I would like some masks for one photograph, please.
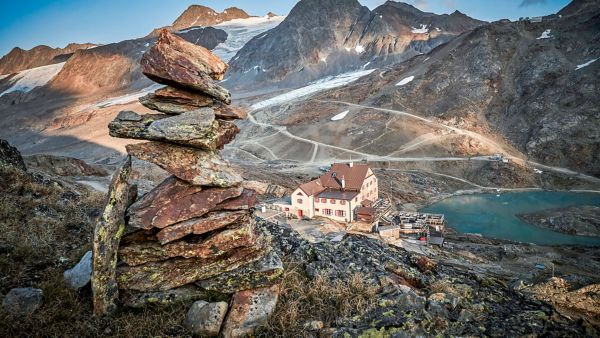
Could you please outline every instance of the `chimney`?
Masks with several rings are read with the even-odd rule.
[[[341,185],[342,189],[345,189],[345,179],[342,175],[341,181]]]
[[[349,165],[349,167],[353,167],[353,162],[350,162]]]

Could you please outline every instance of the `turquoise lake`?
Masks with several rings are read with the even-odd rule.
[[[600,206],[600,194],[541,191],[533,192],[514,192],[495,194],[477,194],[456,196],[448,198],[422,209],[421,212],[445,214],[447,227],[451,227],[461,233],[476,233],[487,237],[512,240],[543,245],[575,245],[600,246],[600,238],[569,235],[553,231],[525,223],[518,218],[517,214],[534,212],[552,208],[559,208],[582,205],[591,205]]]

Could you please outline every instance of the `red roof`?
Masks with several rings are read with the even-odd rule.
[[[341,183],[342,177],[345,181],[345,190],[353,190],[360,191],[369,169],[368,164],[362,163],[346,164],[348,163],[335,163],[328,172],[320,177],[321,183],[323,187],[338,190],[342,189],[342,185]]]
[[[300,189],[309,196],[315,195],[325,190],[321,183],[320,178],[318,178],[314,180],[307,183],[305,183],[299,186]]]

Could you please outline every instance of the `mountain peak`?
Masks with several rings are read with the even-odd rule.
[[[225,9],[221,14],[211,8],[200,5],[191,5],[173,22],[172,27],[177,30],[179,30],[195,26],[209,26],[236,19],[241,19],[251,17],[245,11],[236,7],[232,7]]]

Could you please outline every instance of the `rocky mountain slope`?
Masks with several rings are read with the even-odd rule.
[[[381,65],[403,61],[413,56],[424,53],[462,33],[483,24],[458,12],[448,15],[438,15],[424,12],[404,3],[389,1],[372,11],[355,0],[303,0],[298,3],[280,25],[268,32],[257,36],[246,44],[232,61],[229,73],[229,81],[243,84],[264,81],[274,82],[303,83],[326,75],[337,74],[356,68]]]
[[[366,107],[376,107],[414,115],[452,127],[456,127],[480,133],[500,144],[509,154],[517,151],[530,160],[600,176],[600,133],[598,83],[600,62],[595,62],[600,56],[600,4],[596,1],[576,1],[557,15],[545,17],[541,23],[521,22],[497,22],[477,28],[435,49],[426,55],[417,56],[406,62],[376,71],[345,87],[312,97],[303,104],[296,104],[285,108],[285,115],[294,119],[281,122],[288,124],[305,116],[309,122],[317,112],[333,114],[349,107],[324,101],[338,101],[359,104],[362,130],[366,133],[374,128],[373,138],[382,127],[380,115],[369,115]],[[404,128],[415,130],[421,122],[405,124]],[[573,8],[584,8],[578,11]]]
[[[11,74],[23,70],[47,65],[66,61],[75,51],[82,49],[87,49],[96,45],[89,43],[80,44],[72,43],[63,48],[53,48],[43,45],[37,46],[29,50],[24,50],[18,47],[13,48],[9,53],[3,56],[0,60],[0,74]]]
[[[236,19],[245,19],[251,17],[244,11],[235,7],[228,8],[220,13],[208,7],[199,5],[191,5],[173,22],[172,26],[175,30],[179,30],[195,26],[210,26]]]

